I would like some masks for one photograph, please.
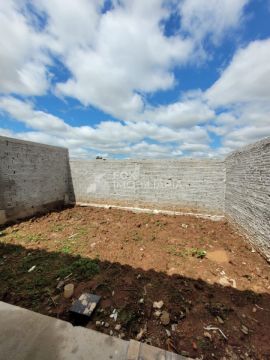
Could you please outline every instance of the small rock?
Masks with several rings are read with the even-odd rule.
[[[186,229],[187,227],[188,229],[188,225],[183,223],[181,226],[181,227]]]
[[[28,273],[30,273],[35,270],[36,266],[37,265],[32,266],[28,271]]]
[[[99,327],[101,326],[101,321],[96,321],[96,326]]]
[[[219,284],[223,286],[230,286],[231,285],[227,277],[225,275],[223,278],[222,276],[219,280]]]
[[[110,330],[110,336],[113,336],[113,332],[114,331]]]
[[[163,307],[164,303],[162,300],[161,301],[157,301],[153,303],[153,308],[157,309],[161,309]]]
[[[118,316],[118,313],[116,309],[115,308],[110,316],[110,318],[114,319],[114,321],[116,321]]]
[[[177,329],[177,324],[172,324],[171,327],[171,329],[174,333]]]
[[[167,325],[170,323],[170,316],[168,312],[167,311],[163,311],[161,317],[160,316],[160,320],[162,324],[162,325],[166,326]]]
[[[219,316],[217,316],[216,320],[217,318],[217,320],[220,324],[224,324],[224,320]]]
[[[231,287],[236,288],[236,281],[234,279],[230,279],[226,276],[224,276],[219,279],[219,284],[223,286],[233,286]]]
[[[146,331],[146,329],[145,328],[141,328],[139,333],[137,334],[136,338],[139,342],[141,340],[144,335],[144,334]]]
[[[204,333],[204,337],[210,339],[208,340],[212,340],[212,337],[210,333],[206,331]]]
[[[108,322],[106,322],[104,326],[107,328],[110,326]]]
[[[167,329],[165,329],[166,333],[168,337],[171,337],[171,332]]]
[[[56,288],[59,290],[64,286],[65,282],[62,280],[61,279],[58,283]]]
[[[241,331],[246,335],[250,334],[249,333],[249,329],[244,325],[241,326]]]
[[[253,307],[252,311],[253,313],[257,312],[257,311],[256,307]]]
[[[162,312],[159,310],[158,310],[154,312],[154,316],[159,317],[160,317]]]
[[[193,349],[196,350],[198,349],[197,345],[195,341],[193,341],[192,344]]]
[[[118,331],[121,329],[121,325],[119,324],[118,323],[115,327],[115,330]]]
[[[142,297],[139,301],[140,304],[143,304],[144,303],[144,299]]]
[[[120,333],[119,336],[120,340],[121,339],[125,337],[125,333]]]

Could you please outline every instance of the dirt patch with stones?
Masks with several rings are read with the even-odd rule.
[[[73,322],[77,325],[78,321],[69,312],[72,302],[85,292],[101,295],[101,301],[90,320],[79,324],[99,331],[126,339],[136,339],[181,354],[204,359],[270,359],[269,335],[270,331],[270,269],[267,263],[226,220],[215,222],[190,216],[173,216],[146,214],[137,214],[121,210],[75,207],[28,220],[2,229],[0,233],[0,300]],[[75,289],[72,298],[66,300],[63,295],[63,286],[69,283],[74,284]]]

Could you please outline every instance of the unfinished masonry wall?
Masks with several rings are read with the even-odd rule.
[[[226,181],[225,204],[225,213],[234,221],[248,234],[250,239],[254,244],[258,248],[270,259],[270,138],[268,138],[234,152],[226,158]]]
[[[52,208],[63,204],[66,196],[68,195],[68,171],[69,167],[68,160],[68,150],[66,149],[8,138],[4,137],[0,137],[0,224],[17,219],[32,215],[38,212],[42,212]]]
[[[190,208],[204,210],[211,212],[223,213],[224,207],[225,185],[225,165],[223,160],[206,160],[182,159],[180,160],[143,160],[139,161],[131,160],[94,160],[72,161],[70,163],[72,181],[76,202],[95,202],[103,200],[108,203],[111,201],[130,202],[135,206],[142,203],[149,204],[155,204],[176,206],[180,208]]]

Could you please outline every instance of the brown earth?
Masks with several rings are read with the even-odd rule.
[[[75,207],[28,220],[5,228],[0,233],[0,300],[73,322],[79,323],[68,311],[73,301],[86,291],[103,296],[100,304],[90,320],[84,326],[127,339],[139,337],[141,341],[182,354],[205,359],[270,359],[270,287],[269,283],[270,266],[226,220],[215,222],[188,216],[174,216],[139,214],[119,210]],[[76,285],[73,299],[65,300],[63,296],[63,285],[69,283]],[[164,304],[159,315],[153,307],[153,302],[162,300]],[[116,321],[110,316],[114,310],[117,315]]]

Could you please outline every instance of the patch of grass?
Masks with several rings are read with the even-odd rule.
[[[29,235],[24,238],[25,243],[38,243],[40,241],[44,240],[44,239],[41,234],[31,234],[33,235]]]
[[[67,276],[72,273],[73,274],[78,278],[88,277],[93,276],[99,273],[100,269],[96,259],[94,260],[90,259],[80,258],[76,260],[71,264],[63,268],[58,271],[58,276],[62,278],[63,278]]]
[[[212,303],[206,304],[206,308],[211,315],[215,317],[218,316],[224,320],[225,320],[229,313],[233,311],[232,309],[228,307],[223,304],[216,302],[218,303]]]
[[[71,245],[65,245],[60,249],[60,253],[61,252],[65,254],[70,254],[72,251],[71,247],[69,246]]]
[[[133,321],[137,319],[138,315],[137,316],[136,312],[131,309],[128,309],[125,307],[121,309],[119,313],[118,318],[123,325],[126,326],[130,325]]]
[[[175,256],[184,257],[193,256],[197,258],[201,259],[205,257],[207,253],[206,250],[202,249],[194,248],[185,248],[181,250],[179,250],[174,246],[168,250],[168,253]]]
[[[6,233],[4,231],[0,231],[0,237],[2,237],[6,236]]]
[[[52,231],[55,232],[60,232],[64,230],[65,228],[65,226],[61,224],[54,224],[51,228]]]
[[[140,236],[137,232],[132,235],[132,239],[137,242],[139,242],[143,241],[143,238],[141,236],[141,234]]]
[[[206,256],[207,253],[206,250],[203,249],[193,248],[191,250],[191,255],[197,258],[202,259]]]
[[[167,225],[167,222],[164,222],[160,220],[157,220],[155,224],[157,224],[155,225],[159,227],[162,228]]]

